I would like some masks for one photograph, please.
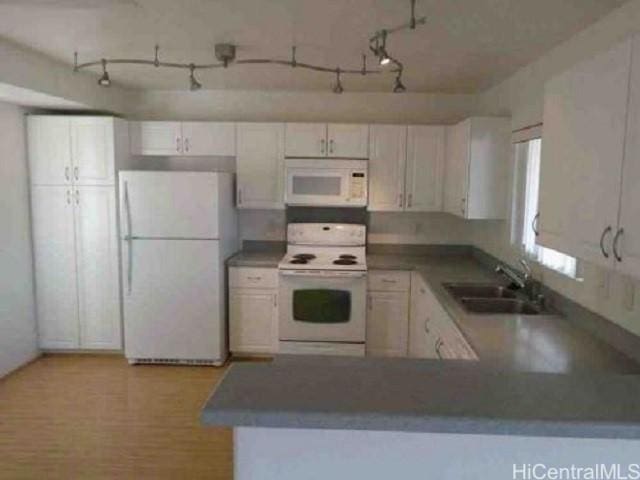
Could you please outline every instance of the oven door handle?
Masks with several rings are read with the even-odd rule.
[[[327,278],[335,278],[337,279],[342,278],[362,278],[366,277],[367,273],[366,272],[336,271],[319,271],[297,270],[281,270],[279,275],[286,276],[304,277]]]

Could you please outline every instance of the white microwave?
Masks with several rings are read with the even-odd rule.
[[[285,162],[285,204],[295,206],[366,207],[368,194],[368,162],[364,160],[318,159],[310,159],[288,158]]]

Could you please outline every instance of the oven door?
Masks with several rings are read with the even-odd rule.
[[[366,307],[366,272],[321,271],[299,270],[282,270],[280,274],[279,323],[279,339],[287,341],[315,341],[360,343],[365,341]]]

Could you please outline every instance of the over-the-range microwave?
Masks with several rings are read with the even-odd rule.
[[[335,159],[286,158],[285,163],[285,204],[295,206],[366,207],[368,194],[368,164],[367,160]]]

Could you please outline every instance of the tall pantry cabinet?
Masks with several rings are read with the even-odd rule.
[[[129,140],[126,122],[110,117],[33,115],[28,117],[28,140],[31,186],[36,296],[40,347],[44,349],[99,349],[116,350],[122,348],[116,193],[116,170],[128,160]]]

